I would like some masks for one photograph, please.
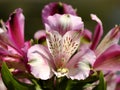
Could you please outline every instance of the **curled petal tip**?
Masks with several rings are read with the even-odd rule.
[[[18,13],[16,12],[20,13],[24,11],[20,8],[18,8],[12,13]]]
[[[120,26],[116,25],[115,26],[112,32],[111,33],[111,38],[118,37],[120,36]]]
[[[101,20],[94,14],[90,14],[90,15],[93,21],[94,20],[98,22],[98,23],[102,24]]]
[[[92,21],[93,19],[95,21],[99,24],[96,25],[94,34],[93,39],[93,43],[92,43],[90,48],[93,50],[96,48],[102,36],[103,32],[103,28],[101,20],[94,14],[91,14]]]

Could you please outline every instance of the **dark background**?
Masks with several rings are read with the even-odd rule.
[[[73,6],[73,8],[76,8],[77,10],[78,15],[81,16],[85,24],[85,26],[93,31],[96,23],[95,22],[91,20],[90,15],[92,13],[96,14],[101,20],[103,23],[105,33],[106,33],[117,24],[119,25],[120,23],[120,0],[0,0],[0,19],[4,20],[5,22],[8,18],[10,13],[14,11],[17,8],[21,8],[23,9],[23,13],[25,17],[25,31],[26,39],[34,38],[33,37],[33,35],[37,30],[44,29],[43,24],[41,20],[41,10],[43,9],[44,5],[48,4],[50,2],[54,2],[59,1],[64,2]]]

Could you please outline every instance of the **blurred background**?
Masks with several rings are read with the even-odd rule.
[[[90,15],[92,13],[96,14],[101,20],[103,23],[105,34],[112,28],[117,24],[119,25],[120,23],[120,0],[0,0],[0,19],[3,19],[1,20],[6,21],[8,18],[10,13],[14,11],[17,8],[21,8],[23,9],[23,13],[25,17],[25,31],[26,39],[34,38],[33,37],[33,35],[37,30],[44,29],[43,24],[41,20],[41,11],[44,7],[47,4],[51,2],[56,2],[58,1],[63,2],[69,4],[70,4],[74,7],[73,8],[77,9],[77,12],[79,16],[81,16],[85,24],[85,27],[93,31],[96,23],[95,22],[91,20]]]

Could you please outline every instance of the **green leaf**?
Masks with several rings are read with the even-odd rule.
[[[20,82],[16,79],[14,77],[10,71],[9,70],[5,62],[3,62],[1,72],[2,78],[4,83],[8,89],[9,90],[35,90],[35,86],[30,84],[27,84]]]
[[[97,85],[98,86],[93,89],[95,90],[106,90],[106,82],[105,82],[103,73],[100,71],[99,76],[99,84]]]
[[[91,87],[92,85],[95,81],[98,80],[98,76],[97,75],[93,75],[89,77],[84,80],[68,80],[67,86],[67,85],[65,90],[87,90],[86,88],[88,87]],[[89,90],[89,89],[88,90]]]

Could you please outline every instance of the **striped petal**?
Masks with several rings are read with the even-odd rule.
[[[81,36],[79,31],[74,31],[76,30],[72,31],[68,31],[63,37],[62,42],[62,56],[64,59],[65,64],[75,52],[78,48],[80,43]]]
[[[106,35],[98,46],[96,50],[95,51],[97,56],[98,56],[103,53],[106,49],[115,44],[118,44],[120,36],[120,26],[117,26],[115,27],[109,31],[107,35]]]
[[[48,31],[46,35],[48,48],[50,52],[54,59],[58,58],[59,56],[60,58],[61,48],[61,44],[62,36],[56,31]]]
[[[47,34],[47,42],[49,50],[51,53],[54,59],[54,61],[57,67],[60,67],[65,65],[70,58],[75,52],[78,48],[80,43],[80,37],[81,39],[80,34],[80,33],[81,32],[77,31],[73,30],[75,31],[70,31],[66,32],[66,33],[63,37],[56,31],[49,31]]]
[[[94,68],[98,70],[106,70],[116,72],[114,71],[119,71],[120,69],[120,46],[118,45],[113,45],[110,47],[104,52],[99,56],[94,64]]]

